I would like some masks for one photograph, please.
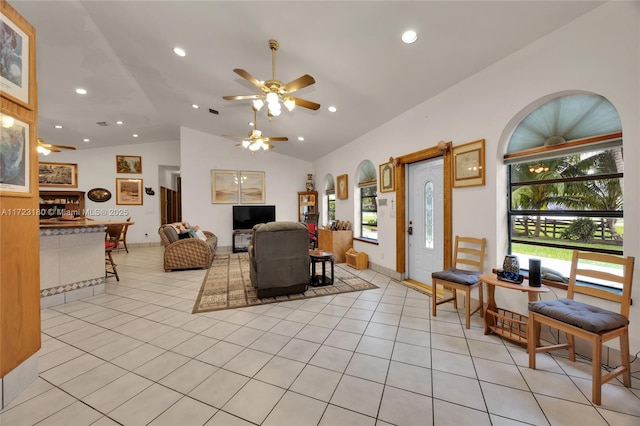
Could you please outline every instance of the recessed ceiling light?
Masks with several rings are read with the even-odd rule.
[[[336,112],[337,110],[335,106],[329,106],[328,109],[331,112]]]
[[[192,104],[192,106],[191,104],[192,108],[197,109],[201,108],[196,104]]]
[[[121,125],[125,123],[121,120],[120,120],[116,121],[117,126],[118,125]]]
[[[140,135],[136,134],[131,135],[135,138],[140,137],[138,136]]]
[[[304,137],[300,136],[298,138],[299,141],[304,141]]]
[[[417,39],[417,34],[416,32],[412,30],[407,30],[409,31],[405,31],[402,35],[402,41],[405,43],[409,44],[414,43]]]
[[[77,94],[83,95],[87,94],[87,90],[83,88],[76,88],[75,91]]]
[[[62,129],[64,127],[61,125],[54,125],[54,128],[58,129]]]
[[[174,53],[179,56],[184,57],[186,56],[186,52],[181,48],[179,47],[175,47],[173,50]]]
[[[83,142],[90,142],[90,139],[89,138],[85,138],[84,137]]]

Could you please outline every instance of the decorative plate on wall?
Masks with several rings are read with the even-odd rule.
[[[104,202],[108,201],[111,197],[111,192],[108,190],[104,188],[94,188],[90,190],[89,190],[87,194],[87,196],[91,201],[98,202]]]

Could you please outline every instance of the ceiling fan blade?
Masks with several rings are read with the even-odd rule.
[[[76,147],[71,146],[59,145],[52,144],[48,144],[50,148],[51,147],[61,149],[76,150]]]
[[[314,102],[299,98],[290,96],[292,97],[289,97],[294,100],[296,105],[302,107],[314,110],[318,110],[320,108],[320,104]]]
[[[63,152],[59,150],[52,147],[47,147],[46,149],[52,152]]]
[[[283,88],[287,93],[291,93],[315,83],[315,81],[313,77],[307,74],[305,74],[297,79],[290,82],[284,85]]]
[[[238,139],[242,140],[246,139],[246,136],[242,136],[224,135],[220,135],[223,137],[231,139]]]
[[[265,87],[263,83],[262,83],[248,72],[242,69],[234,69],[233,71],[251,83],[256,87],[262,91]]]
[[[270,142],[277,142],[288,141],[288,137],[267,137],[262,139],[265,141]]]
[[[242,100],[253,99],[257,99],[261,96],[259,95],[241,95],[239,96],[223,96],[223,99],[228,100]]]

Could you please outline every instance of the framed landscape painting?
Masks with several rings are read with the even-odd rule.
[[[116,178],[116,205],[143,205],[143,179],[127,178]]]
[[[44,187],[62,187],[77,188],[78,184],[77,177],[78,173],[77,168],[77,164],[71,163],[67,163],[39,162],[39,186]]]
[[[238,172],[230,170],[212,170],[211,174],[212,186],[212,203],[227,203],[238,204]]]
[[[254,204],[265,203],[265,172],[244,171],[240,171],[240,203],[247,204]]]
[[[116,173],[125,173],[138,174],[142,173],[142,163],[141,156],[136,156],[116,155]]]
[[[30,139],[30,125],[7,114],[0,114],[0,150],[0,189],[0,193],[12,193],[18,196],[25,196],[31,194],[30,185],[30,174],[31,170],[30,165],[31,150]]]
[[[484,138],[476,141],[453,147],[453,186],[457,187],[480,186],[485,184],[484,157]]]

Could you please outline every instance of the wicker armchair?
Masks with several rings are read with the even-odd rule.
[[[217,237],[212,233],[208,231],[203,231],[207,238],[206,242],[199,238],[191,238],[179,239],[178,233],[172,224],[165,224],[160,227],[158,231],[163,245],[165,249],[164,254],[164,271],[200,268],[205,269],[209,268],[213,260],[217,243]]]

